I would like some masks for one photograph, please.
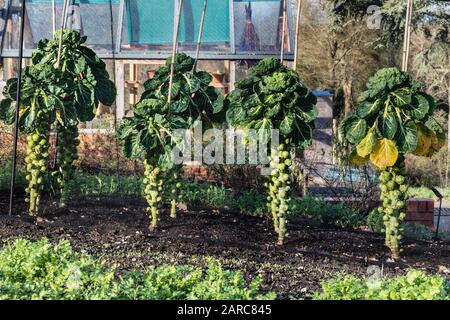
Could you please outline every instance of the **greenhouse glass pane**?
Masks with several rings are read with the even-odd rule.
[[[174,2],[170,0],[166,1],[152,0],[126,0],[126,26],[127,36],[126,43],[131,45],[138,44],[159,44],[170,43],[172,38],[173,30]]]
[[[111,51],[112,47],[113,39],[115,40],[117,27],[119,0],[77,0],[74,6],[70,5],[69,7],[66,27],[79,31],[83,35],[88,37],[87,45],[100,52]],[[35,49],[39,41],[45,38],[51,38],[53,34],[52,25],[52,0],[27,0],[27,4],[25,30],[25,49]],[[6,30],[5,29],[4,49],[18,49],[18,36],[20,27],[17,23],[20,7],[19,2],[15,0],[10,8],[10,12]],[[56,14],[55,18],[56,22],[56,29],[60,30],[63,5],[63,0],[56,0]]]
[[[254,0],[248,1],[238,0],[234,0],[234,11],[235,43],[237,52],[251,52],[276,54],[280,53],[281,44],[282,22],[282,1],[278,0]],[[292,1],[288,1],[287,7],[288,11],[285,41],[285,52],[289,53],[293,51],[293,28]]]
[[[149,50],[170,50],[173,43],[174,21],[178,8],[177,1],[141,0],[126,0],[125,28],[125,37],[123,40],[123,49],[135,50],[141,48]],[[210,44],[215,51],[216,44],[229,44],[230,40],[230,16],[229,1],[219,0],[209,0],[206,14],[202,40],[203,44]],[[203,0],[184,0],[182,13],[180,21],[179,42],[182,46],[181,50],[188,50],[192,49],[197,40],[201,20],[203,5]]]

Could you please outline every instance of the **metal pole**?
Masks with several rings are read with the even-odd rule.
[[[170,71],[168,99],[168,103],[170,104],[171,103],[172,95],[172,91],[174,72],[174,67],[177,51],[178,44],[179,26],[181,17],[183,2],[183,0],[179,0],[179,6],[177,15],[176,19],[176,23],[174,33],[173,41],[172,58]]]
[[[285,41],[286,23],[286,10],[287,12],[286,4],[286,0],[282,0],[283,2],[283,9],[282,26],[281,45],[281,51],[280,58],[282,65],[284,62],[284,51]]]
[[[297,14],[296,23],[295,42],[294,62],[294,68],[295,72],[297,69],[298,59],[299,51],[298,53],[299,47],[299,42],[300,26],[302,10],[302,0],[296,0],[298,1]]]
[[[439,235],[439,231],[441,215],[442,207],[442,198],[439,198],[440,202],[439,206],[439,210],[437,223],[435,235],[435,238],[438,239]]]
[[[205,18],[207,7],[207,0],[204,0],[204,2],[201,20],[199,31],[198,39],[196,48],[195,63],[194,61],[193,71],[195,74],[197,66],[199,57],[201,44],[203,31]]]
[[[11,178],[9,206],[9,216],[11,216],[13,207],[14,192],[15,180],[16,179],[17,155],[18,138],[19,130],[19,117],[20,101],[21,93],[22,75],[23,53],[24,31],[25,22],[26,4],[26,0],[22,0],[21,20],[20,31],[19,56],[18,75],[18,79],[16,95],[16,101],[15,118],[13,140],[14,140],[13,145],[12,170]]]

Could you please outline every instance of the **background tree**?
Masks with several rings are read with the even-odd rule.
[[[448,112],[447,127],[447,154],[445,164],[445,186],[449,186],[449,181],[450,157],[448,153],[450,149],[450,140],[448,135],[450,131],[450,114],[449,110],[450,102],[450,52],[449,25],[445,26],[439,26],[432,29],[427,29],[421,36],[417,36],[415,40],[416,45],[420,44],[419,52],[413,62],[413,70],[415,75],[424,85],[427,91],[440,101],[447,104],[446,112]]]

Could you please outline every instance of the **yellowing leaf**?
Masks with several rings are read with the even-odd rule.
[[[360,157],[364,158],[371,154],[377,143],[377,138],[375,134],[372,130],[369,130],[366,136],[363,140],[360,141],[356,148],[357,153]]]
[[[26,111],[27,109],[27,107],[23,106],[22,104],[19,108],[19,118],[21,118]]]
[[[362,165],[368,162],[369,158],[366,156],[367,157],[362,157],[358,154],[356,150],[353,150],[349,157],[351,163],[357,165]]]
[[[446,141],[445,136],[444,134],[437,134],[433,132],[432,131],[431,144],[427,154],[426,155],[427,157],[431,157],[436,153],[444,146]]]
[[[381,169],[385,169],[385,168],[394,166],[397,161],[399,153],[396,145],[394,141],[384,138],[383,139],[379,139],[373,151],[370,156],[370,161],[376,166]]]
[[[415,155],[420,156],[426,156],[429,154],[431,145],[432,145],[433,139],[433,132],[421,124],[418,124],[418,140],[417,147],[414,153]]]

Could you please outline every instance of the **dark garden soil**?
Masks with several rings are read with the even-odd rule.
[[[240,215],[233,212],[195,209],[180,213],[176,220],[169,218],[166,211],[162,214],[159,228],[151,233],[147,227],[149,221],[145,212],[145,203],[140,199],[118,197],[86,198],[73,199],[68,209],[58,209],[49,199],[41,204],[44,212],[38,220],[26,217],[26,205],[17,200],[15,213],[22,213],[11,218],[6,217],[8,198],[0,195],[0,238],[2,243],[16,238],[39,239],[45,237],[51,240],[68,239],[77,248],[104,259],[110,264],[116,264],[120,269],[143,268],[150,265],[173,264],[189,264],[205,266],[207,257],[218,258],[227,269],[240,269],[250,278],[260,274],[264,279],[264,290],[275,291],[280,298],[299,297],[320,289],[320,281],[341,272],[366,275],[369,264],[382,266],[385,274],[403,274],[407,268],[412,267],[434,273],[438,272],[446,276],[450,265],[450,244],[406,241],[403,261],[388,262],[388,252],[384,246],[383,235],[364,231],[323,226],[308,220],[296,221],[289,224],[290,234],[286,244],[281,247],[274,244],[276,238],[270,220]]]

